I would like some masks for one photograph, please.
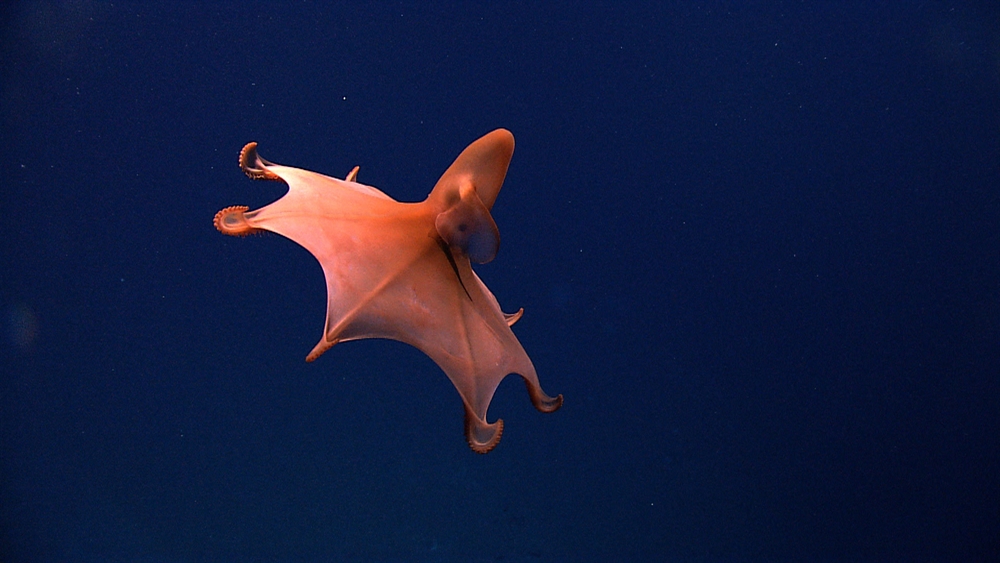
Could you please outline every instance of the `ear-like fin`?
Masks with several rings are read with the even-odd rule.
[[[474,187],[480,199],[488,211],[492,208],[503,183],[514,149],[514,137],[507,129],[497,129],[487,134],[470,144],[456,159],[440,178],[431,193],[430,198],[442,197],[447,199],[448,194],[457,192],[459,186],[468,183]]]
[[[470,183],[464,183],[459,190],[459,198],[445,211],[438,214],[435,220],[435,226],[439,235],[451,249],[460,249],[472,261],[478,263],[487,263],[494,259],[499,249],[499,231],[487,208],[477,195],[477,191]]]

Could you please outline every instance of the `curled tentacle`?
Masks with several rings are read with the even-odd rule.
[[[466,404],[465,411],[465,432],[468,443],[471,449],[475,452],[480,454],[484,454],[488,453],[496,447],[502,437],[504,424],[502,418],[491,424],[480,419]]]
[[[214,225],[218,231],[224,234],[232,236],[245,236],[256,233],[263,232],[263,229],[251,226],[247,220],[245,213],[249,208],[246,206],[230,206],[219,211],[215,216],[213,221]]]
[[[281,181],[280,177],[266,168],[274,164],[257,155],[257,142],[251,142],[244,146],[240,153],[239,160],[240,166],[246,175],[252,179],[258,180],[265,179],[263,180]]]
[[[527,388],[531,402],[538,411],[545,413],[550,413],[559,409],[563,403],[563,395],[561,394],[553,398],[544,393],[536,381],[532,381],[527,378],[523,378]]]

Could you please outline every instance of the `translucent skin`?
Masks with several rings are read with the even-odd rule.
[[[343,180],[304,170],[274,164],[258,156],[255,143],[248,144],[240,154],[240,165],[250,178],[284,181],[290,187],[287,195],[253,212],[242,206],[226,207],[215,216],[215,227],[224,234],[238,237],[266,230],[280,234],[308,249],[322,266],[328,289],[327,319],[322,338],[306,358],[311,362],[339,342],[367,338],[388,338],[412,344],[433,359],[451,379],[465,406],[465,433],[471,449],[484,454],[495,448],[503,433],[503,420],[487,423],[487,410],[500,380],[514,372],[524,379],[533,405],[542,412],[553,412],[562,405],[562,396],[550,397],[542,391],[533,365],[510,328],[524,313],[504,314],[492,293],[472,270],[471,262],[483,263],[493,259],[499,247],[499,233],[490,212],[502,185],[514,149],[513,135],[500,128],[471,143],[441,177],[423,203],[399,203],[377,189],[356,182],[357,167]]]

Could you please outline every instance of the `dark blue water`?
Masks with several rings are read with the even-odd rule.
[[[1000,10],[995,2],[915,2],[888,8],[852,2],[682,3],[672,8],[623,3],[558,8],[500,3],[477,7],[416,4],[331,7],[324,3],[5,3],[0,12],[0,298],[4,327],[0,356],[0,555],[4,562],[611,561],[997,561],[1000,553]],[[503,238],[498,258],[477,270],[505,309],[527,311],[515,328],[548,393],[565,395],[565,407],[550,416],[536,413],[516,376],[503,381],[489,411],[508,425],[498,449],[483,457],[471,452],[463,440],[460,397],[437,366],[416,350],[388,340],[342,343],[311,365],[302,361],[321,334],[325,303],[322,271],[309,253],[279,235],[234,239],[216,233],[211,217],[228,204],[262,206],[284,193],[280,183],[250,182],[237,168],[237,151],[252,140],[269,160],[338,176],[361,164],[360,179],[403,201],[419,201],[467,143],[498,126],[512,130],[518,146],[493,213]]]

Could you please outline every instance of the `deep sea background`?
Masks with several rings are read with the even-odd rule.
[[[0,322],[0,560],[5,562],[614,561],[1000,561],[1000,2],[837,2],[370,3],[282,2],[5,2],[0,10]],[[239,148],[252,139],[269,160],[338,176],[361,164],[360,180],[404,201],[419,201],[466,144],[498,126],[512,130],[518,146],[494,212],[503,240],[498,259],[476,269],[507,311],[526,308],[514,331],[532,358],[546,392],[565,394],[565,407],[550,416],[534,411],[517,376],[503,381],[488,414],[507,423],[499,448],[484,457],[471,452],[463,439],[461,400],[443,373],[418,350],[376,339],[339,345],[312,364],[303,361],[321,334],[326,292],[319,265],[305,250],[276,235],[239,239],[222,236],[211,226],[215,211],[233,204],[265,205],[285,192],[279,183],[252,182],[236,167]]]

